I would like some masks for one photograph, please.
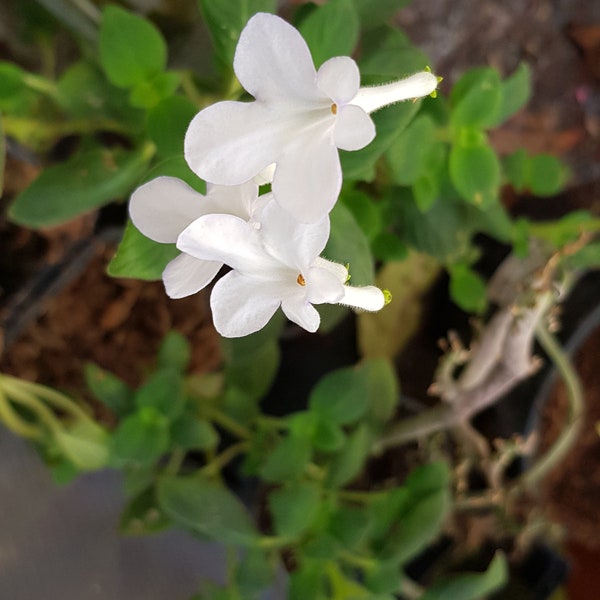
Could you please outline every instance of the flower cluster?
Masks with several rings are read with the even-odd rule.
[[[371,142],[377,132],[369,113],[394,102],[433,94],[439,80],[427,71],[397,82],[375,87],[361,87],[357,64],[349,57],[333,57],[316,70],[306,43],[296,29],[277,16],[260,12],[250,19],[240,36],[234,59],[234,71],[243,88],[256,99],[250,102],[221,101],[199,112],[191,122],[185,137],[185,158],[191,169],[208,184],[206,196],[199,194],[177,179],[162,176],[138,188],[131,197],[130,212],[133,223],[146,236],[161,243],[176,243],[181,254],[168,265],[162,275],[168,295],[177,299],[194,293],[210,283],[224,264],[233,269],[216,283],[210,298],[216,329],[226,337],[244,336],[262,328],[280,306],[289,320],[314,333],[321,322],[313,304],[338,303],[370,311],[380,310],[386,302],[385,293],[373,286],[355,287],[346,285],[349,276],[346,267],[320,257],[329,237],[329,214],[338,197],[343,182],[338,149],[359,150]],[[271,182],[271,192],[259,196],[258,183]]]

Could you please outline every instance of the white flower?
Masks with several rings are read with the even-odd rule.
[[[237,186],[223,186],[207,184],[207,192],[206,197],[195,191],[184,182],[173,177],[161,176],[139,187],[133,194],[130,200],[129,211],[132,222],[145,236],[157,242],[174,244],[182,231],[200,216],[212,213],[223,213],[237,216],[245,220],[252,220],[267,200],[263,197],[258,198],[258,186],[252,182]],[[223,261],[201,260],[183,253],[168,263],[162,275],[167,294],[172,298],[180,298],[196,293],[210,283],[223,265]]]
[[[247,335],[263,328],[280,306],[287,317],[310,332],[317,331],[321,319],[313,304],[338,303],[371,311],[379,310],[386,304],[383,292],[374,286],[352,287],[344,285],[348,277],[348,270],[343,266],[319,257],[327,241],[330,229],[328,215],[314,224],[301,224],[274,202],[268,202],[260,214],[260,226],[231,215],[213,214],[200,217],[182,232],[177,241],[178,249],[199,259],[222,262],[234,269],[216,283],[211,294],[211,305],[215,327],[220,334],[226,337],[238,337]]]
[[[350,57],[336,57],[327,61],[316,71],[307,45],[297,30],[280,18],[271,14],[259,13],[250,19],[241,34],[234,58],[234,70],[242,86],[255,98],[255,102],[219,102],[203,110],[192,120],[185,138],[185,157],[192,170],[205,180],[224,185],[240,184],[251,179],[272,163],[276,164],[272,185],[275,200],[299,221],[307,223],[316,222],[330,211],[341,189],[342,173],[337,149],[357,150],[369,144],[375,135],[375,127],[368,114],[388,104],[430,94],[436,89],[438,82],[435,76],[427,72],[420,73],[405,80],[385,85],[360,89],[360,75],[356,64]]]

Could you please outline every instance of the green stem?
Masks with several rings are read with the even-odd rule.
[[[342,550],[339,555],[341,560],[352,566],[365,570],[370,569],[377,566],[377,560],[367,557],[360,556],[350,552],[346,550]]]
[[[18,415],[12,408],[8,399],[2,387],[0,385],[0,420],[12,431],[16,434],[25,438],[36,440],[40,440],[44,437],[42,432],[35,426],[21,419]]]
[[[290,545],[293,541],[288,538],[280,536],[262,536],[256,543],[257,546],[265,550],[278,549],[283,548]]]
[[[234,458],[250,449],[250,443],[243,441],[229,447],[220,454],[215,457],[212,461],[200,470],[200,474],[209,477],[213,476],[220,472],[222,468],[226,466]]]
[[[546,454],[539,459],[521,478],[514,489],[528,488],[532,489],[552,470],[563,460],[576,441],[580,431],[583,421],[582,417],[584,412],[584,396],[580,380],[568,357],[556,339],[548,330],[544,324],[538,323],[536,330],[536,336],[540,344],[548,356],[554,363],[565,384],[569,406],[568,422],[556,441]]]
[[[350,502],[354,502],[364,504],[369,504],[375,499],[379,492],[375,491],[368,491],[342,490],[338,490],[340,491],[334,492],[340,500],[345,500]]]
[[[168,475],[176,475],[179,471],[186,455],[186,451],[181,448],[175,448],[170,455],[169,460],[167,464],[164,469],[164,473]]]
[[[4,380],[2,384],[4,391],[8,393],[12,400],[28,408],[34,412],[48,428],[53,434],[61,429],[60,423],[49,409],[32,394],[22,387],[14,386],[7,386]]]
[[[221,411],[213,407],[204,407],[203,410],[204,414],[208,419],[213,421],[224,429],[237,436],[238,437],[246,440],[252,437],[251,431]]]

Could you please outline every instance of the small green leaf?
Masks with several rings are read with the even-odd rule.
[[[329,453],[335,452],[343,446],[346,438],[344,433],[340,426],[328,419],[321,417],[316,418],[315,430],[312,436],[312,442],[316,450]]]
[[[92,363],[87,363],[84,367],[84,374],[87,386],[98,400],[106,406],[118,416],[123,416],[130,412],[134,406],[133,401],[133,392],[126,383],[111,373]]]
[[[277,490],[270,494],[268,499],[269,507],[272,516],[276,535],[292,538],[298,538],[311,524],[318,512],[321,494],[320,489],[316,484],[308,482],[300,482]]]
[[[435,141],[434,133],[436,128],[432,119],[427,115],[419,115],[398,135],[386,152],[386,157],[390,166],[394,183],[401,185],[412,185],[424,172],[427,165],[427,157]]]
[[[529,67],[526,63],[521,63],[511,76],[501,82],[501,102],[499,112],[494,125],[498,125],[502,123],[521,109],[527,102],[531,94],[531,71]]]
[[[112,445],[112,456],[114,464],[119,467],[131,465],[149,465],[155,462],[169,449],[169,427],[168,420],[156,410],[149,407],[125,418],[119,425],[113,434]]]
[[[107,466],[109,457],[108,441],[109,437],[106,431],[94,422],[79,421],[67,430],[59,429],[53,433],[53,438],[65,457],[80,470],[84,471],[100,469]]]
[[[157,502],[164,512],[178,524],[191,530],[223,543],[238,545],[249,545],[254,543],[259,536],[246,510],[239,500],[225,488],[211,481],[198,477],[189,478],[173,477],[163,477],[158,481]]]
[[[366,378],[367,386],[368,408],[369,412],[373,419],[382,423],[388,421],[393,415],[397,406],[400,396],[400,392],[397,377],[392,363],[387,358],[374,358],[362,362],[358,367],[359,372]]]
[[[466,145],[454,144],[450,150],[449,165],[450,177],[455,188],[464,199],[478,206],[489,206],[497,199],[500,182],[500,165],[497,155],[491,147],[485,144],[481,145]]]
[[[504,157],[502,161],[502,167],[505,175],[509,183],[517,190],[522,190],[525,186],[529,159],[525,150],[521,148],[511,154]]]
[[[163,271],[168,263],[181,253],[174,244],[161,244],[147,238],[134,226],[132,222],[128,221],[122,239],[115,255],[109,264],[107,270],[108,274],[114,277],[124,277],[152,281],[161,279]]]
[[[148,79],[138,82],[131,90],[129,97],[130,102],[132,106],[143,109],[152,109],[162,100],[172,96],[180,85],[181,78],[179,73],[171,72],[166,72],[162,73],[158,73]]]
[[[309,47],[316,67],[319,68],[327,59],[338,56],[350,56],[358,40],[359,30],[359,19],[352,0],[330,0],[329,2],[314,9],[299,25],[299,30]]]
[[[370,452],[372,438],[370,428],[364,423],[357,427],[355,431],[348,436],[346,444],[333,459],[328,468],[328,475],[326,481],[330,487],[342,487],[354,479],[362,470]]]
[[[190,344],[182,334],[176,331],[172,330],[165,335],[159,348],[157,360],[158,367],[162,369],[172,369],[177,372],[182,373],[187,369],[190,360],[191,352]]]
[[[156,146],[158,155],[165,158],[176,155],[183,156],[183,142],[185,134],[190,122],[198,111],[196,105],[183,96],[170,96],[161,101],[148,113],[147,130],[149,135]]]
[[[379,260],[387,262],[390,261],[403,261],[407,256],[409,251],[405,243],[400,239],[398,235],[390,231],[381,231],[372,242],[371,246],[374,256]]]
[[[353,0],[360,19],[360,24],[363,29],[372,28],[376,26],[384,24],[402,8],[411,2],[411,0]]]
[[[0,61],[0,80],[2,83],[0,86],[0,103],[19,95],[26,87],[24,80],[26,76],[26,72],[15,64],[11,62]]]
[[[183,410],[185,403],[185,398],[183,392],[183,380],[181,374],[171,369],[161,369],[151,375],[137,391],[134,398],[138,409],[151,408],[155,410],[170,420],[172,420],[179,416]]]
[[[451,124],[456,131],[462,127],[487,128],[496,123],[502,104],[501,82],[498,72],[490,67],[469,70],[456,84],[451,94],[450,100],[451,108]]]
[[[109,5],[103,11],[102,21],[100,29],[99,46],[100,62],[109,80],[114,84],[120,87],[132,87],[151,78],[166,67],[167,51],[166,44],[161,34],[155,26],[145,19],[114,5]]]
[[[498,551],[485,572],[459,575],[449,579],[439,580],[426,590],[420,600],[478,600],[501,589],[508,581],[508,567],[507,562],[503,554]]]
[[[253,598],[273,582],[276,573],[275,564],[263,550],[259,548],[249,548],[238,565],[235,574],[235,579],[236,591],[241,598]]]
[[[349,271],[353,285],[371,285],[374,280],[374,272],[373,261],[368,240],[349,210],[344,204],[338,202],[330,214],[331,223],[330,236],[326,246],[322,254],[325,258],[345,265],[349,264]]]
[[[152,154],[146,146],[134,151],[100,148],[78,153],[66,162],[45,169],[32,184],[17,197],[9,209],[10,218],[17,223],[30,227],[49,227],[63,223],[79,215],[127,195],[139,180]]]
[[[352,548],[359,544],[366,536],[370,522],[369,516],[364,508],[342,506],[335,511],[331,516],[328,527],[328,531],[346,548]]]
[[[340,425],[344,425],[356,422],[366,411],[368,407],[367,382],[365,373],[353,368],[343,368],[329,373],[319,380],[310,395],[308,403],[310,410],[318,414],[323,420],[327,420]]]
[[[203,420],[198,420],[191,414],[184,413],[171,425],[170,435],[173,445],[186,450],[207,450],[216,448],[219,441],[219,436],[216,430],[212,424]]]
[[[275,13],[277,8],[277,0],[199,0],[203,16],[212,38],[218,66],[226,72],[232,70],[234,54],[240,33],[250,18],[257,12]]]
[[[390,561],[381,561],[367,570],[365,574],[365,585],[373,592],[377,594],[392,593],[396,592],[401,586],[401,580],[402,574],[395,559]]]
[[[324,589],[324,574],[322,561],[304,560],[300,567],[290,574],[289,596],[289,600],[305,600],[309,599],[320,600],[324,600],[330,597],[329,595],[325,596]]]
[[[565,166],[559,159],[551,155],[545,154],[539,154],[529,158],[529,163],[527,177],[527,186],[533,194],[543,197],[554,195],[561,191],[568,177],[568,174]]]
[[[282,440],[267,457],[265,463],[260,471],[263,478],[268,481],[279,482],[296,479],[302,474],[312,455],[311,444],[309,438],[292,435],[289,435]]]
[[[480,276],[476,273],[466,264],[461,263],[450,266],[450,294],[454,302],[465,311],[479,314],[483,313],[487,305],[486,285]]]
[[[119,528],[121,532],[127,535],[145,535],[162,531],[171,525],[171,522],[157,506],[155,489],[152,486],[145,489],[135,497],[130,500],[121,514]]]
[[[360,190],[354,189],[343,189],[341,194],[340,199],[352,214],[356,222],[363,231],[368,239],[372,239],[381,231],[382,225],[382,220],[380,211],[370,196]]]

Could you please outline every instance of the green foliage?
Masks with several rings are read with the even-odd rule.
[[[176,523],[204,536],[221,541],[225,543],[245,546],[253,544],[259,536],[247,512],[239,500],[224,487],[213,482],[200,477],[185,478],[181,477],[164,477],[159,480],[157,496],[159,506]]]
[[[188,126],[197,111],[196,105],[183,96],[174,95],[166,97],[150,110],[148,114],[147,126],[148,134],[156,146],[158,156],[164,158],[183,155],[183,139]]]
[[[319,487],[315,484],[306,482],[298,482],[287,487],[281,488],[269,494],[269,507],[273,520],[275,534],[288,538],[295,538],[299,536],[308,528],[318,512],[321,496]]]
[[[104,9],[103,13],[99,39],[99,52],[100,62],[109,80],[116,86],[129,88],[148,81],[154,76],[165,69],[167,57],[167,50],[165,41],[159,31],[147,20],[114,5],[109,5]]]
[[[87,386],[94,395],[96,399],[106,406],[118,416],[123,416],[131,410],[133,405],[133,393],[127,384],[113,374],[92,363],[87,363],[84,369],[84,373]]]
[[[273,482],[280,482],[297,479],[301,476],[310,460],[312,455],[312,450],[310,440],[304,436],[294,435],[290,435],[281,441],[268,456],[259,474],[266,480]]]
[[[276,0],[198,0],[204,19],[212,37],[216,61],[220,71],[231,72],[235,50],[240,33],[251,16],[258,12],[274,13],[277,5]]]
[[[9,210],[9,217],[17,223],[31,227],[47,227],[67,221],[78,215],[99,207],[117,198],[124,197],[139,180],[150,159],[147,147],[132,152],[120,149],[95,148],[88,151],[79,152],[67,161],[48,168],[41,173],[36,180],[15,199]]]
[[[299,30],[307,43],[311,52],[316,68],[328,59],[337,56],[350,56],[358,40],[359,32],[359,18],[353,0],[331,0],[325,4],[314,9],[299,25]]]
[[[525,190],[542,197],[555,195],[561,190],[568,178],[568,172],[566,166],[556,157],[546,154],[541,154],[530,156],[524,150],[520,149],[504,158],[503,163],[504,174],[510,183],[518,190]]]
[[[465,311],[480,314],[484,311],[487,305],[486,291],[486,287],[485,283],[478,274],[473,271],[467,264],[461,263],[455,263],[450,269],[450,294],[454,302]]]

